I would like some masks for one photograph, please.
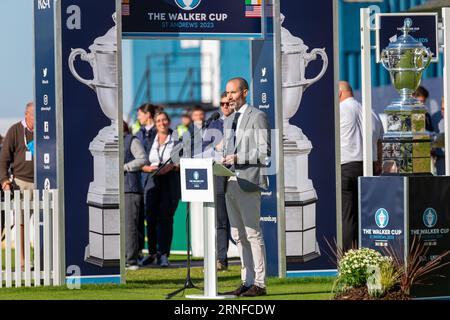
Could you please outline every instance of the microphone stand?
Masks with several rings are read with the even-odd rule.
[[[183,287],[180,288],[166,295],[165,299],[170,299],[175,296],[181,292],[183,292],[187,289],[196,288],[194,289],[202,290],[202,289],[194,285],[192,281],[191,274],[191,250],[190,227],[190,204],[189,201],[186,205],[186,232],[187,254],[187,270],[185,279]],[[172,160],[172,155],[165,163],[152,174],[152,177],[156,175]]]

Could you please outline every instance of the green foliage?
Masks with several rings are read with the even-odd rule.
[[[367,284],[368,292],[371,297],[378,298],[382,297],[388,292],[393,289],[395,285],[399,284],[401,273],[393,262],[392,258],[384,258],[378,266],[372,266],[369,270],[370,276],[368,277]]]
[[[342,292],[350,288],[362,287],[366,285],[368,277],[371,275],[370,270],[371,266],[379,267],[382,262],[386,260],[380,253],[372,249],[366,248],[363,248],[355,250],[354,249],[347,251],[339,262],[338,267],[338,277],[335,282],[333,290],[338,292]]]

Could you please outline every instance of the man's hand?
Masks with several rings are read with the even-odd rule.
[[[11,183],[8,181],[4,182],[2,185],[2,189],[5,191],[11,190]]]
[[[229,155],[225,157],[222,162],[224,162],[222,163],[228,165],[232,165],[236,163],[237,163],[237,155]]]
[[[153,166],[147,165],[143,167],[142,166],[142,171],[146,173],[151,173],[157,170],[158,168],[158,166]]]

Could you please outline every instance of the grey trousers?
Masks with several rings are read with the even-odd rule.
[[[140,218],[143,214],[144,207],[143,198],[143,194],[133,193],[125,193],[125,241],[126,263],[133,265],[138,263],[139,245],[140,235],[139,224]]]
[[[259,191],[255,192],[246,192],[241,189],[237,181],[230,181],[227,183],[226,196],[226,204],[231,227],[231,236],[236,242],[241,260],[241,277],[243,284],[247,286],[256,285],[265,289],[266,272],[265,249],[262,232],[260,226],[261,193]]]

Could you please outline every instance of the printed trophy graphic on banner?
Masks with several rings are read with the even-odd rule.
[[[89,53],[82,49],[73,49],[69,57],[69,67],[71,72],[76,79],[96,92],[101,110],[111,121],[111,125],[100,130],[98,134],[90,144],[89,149],[94,159],[94,180],[90,184],[87,196],[87,201],[89,208],[89,243],[86,248],[85,261],[100,266],[120,266],[120,226],[119,197],[119,151],[118,128],[118,96],[117,73],[117,42],[116,25],[103,36],[97,38],[89,48]],[[74,63],[78,55],[82,60],[89,63],[93,71],[93,80],[87,80],[81,77],[75,69]],[[116,23],[115,12],[113,16],[114,23]]]
[[[308,156],[313,148],[311,142],[298,126],[290,125],[289,121],[299,110],[303,94],[307,88],[321,79],[327,70],[328,64],[328,57],[324,49],[313,49],[308,53],[308,48],[301,39],[291,34],[287,29],[282,26],[281,42],[282,58],[282,87],[283,109],[283,138],[285,181],[286,238],[286,250],[288,262],[305,262],[320,256],[320,252],[316,238],[316,204],[318,198],[312,182],[308,177]],[[318,59],[319,55],[323,61],[322,71],[314,79],[307,79],[305,73],[309,63]],[[281,14],[281,22],[284,23],[285,17]],[[317,108],[326,106],[313,106]]]

